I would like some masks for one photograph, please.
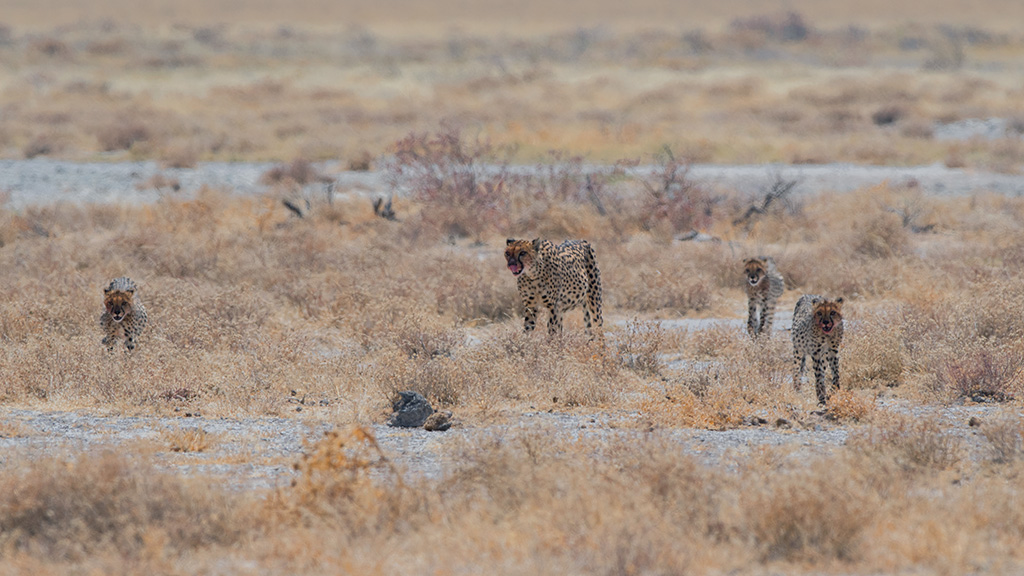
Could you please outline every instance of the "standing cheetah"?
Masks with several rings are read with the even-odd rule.
[[[832,300],[816,295],[802,295],[797,303],[794,312],[792,331],[792,339],[794,346],[794,385],[799,389],[807,354],[812,357],[816,392],[819,404],[826,405],[831,390],[825,388],[825,362],[827,361],[832,370],[831,388],[839,389],[839,367],[838,352],[842,341],[844,328],[841,309],[843,301],[842,297]]]
[[[583,307],[587,333],[593,335],[592,329],[595,324],[599,335],[603,325],[602,314],[602,294],[600,274],[593,248],[588,242],[581,240],[566,241],[557,247],[547,240],[525,240],[507,239],[505,255],[508,268],[517,279],[517,286],[525,308],[524,330],[528,332],[535,328],[538,309],[542,305],[550,310],[548,325],[550,335],[562,332],[562,317],[564,313],[577,307]]]
[[[129,277],[121,277],[111,281],[104,291],[104,301],[105,311],[100,318],[100,322],[107,335],[101,341],[112,352],[120,331],[124,334],[126,350],[132,351],[135,347],[136,339],[141,333],[147,322],[148,317],[145,308],[135,296],[136,285]]]
[[[746,290],[748,297],[748,315],[747,330],[751,337],[756,338],[762,334],[770,335],[776,305],[785,288],[784,279],[777,269],[774,261],[771,257],[762,256],[748,259],[744,263],[744,270],[746,281]]]

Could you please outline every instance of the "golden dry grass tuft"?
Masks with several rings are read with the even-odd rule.
[[[209,449],[216,443],[216,439],[209,433],[203,429],[198,427],[194,428],[176,428],[165,431],[162,437],[163,442],[167,444],[169,448],[172,452],[190,453],[195,452],[203,452]]]

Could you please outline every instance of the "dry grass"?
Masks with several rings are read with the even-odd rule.
[[[208,450],[215,444],[215,438],[203,429],[198,427],[185,429],[179,428],[171,429],[164,432],[162,436],[162,441],[166,444],[172,452],[180,452],[184,453],[201,452]]]
[[[1018,172],[1022,145],[1013,137],[952,142],[935,139],[936,124],[978,117],[1020,118],[1020,34],[1007,29],[1019,4],[937,2],[925,18],[914,5],[835,7],[799,0],[783,15],[746,1],[673,5],[680,18],[640,22],[636,6],[550,4],[540,26],[495,24],[493,5],[458,6],[465,29],[436,23],[454,8],[406,6],[404,22],[374,8],[300,1],[286,15],[247,6],[247,23],[218,24],[228,17],[221,3],[177,3],[177,25],[118,0],[102,0],[82,19],[77,3],[46,10],[17,1],[0,27],[0,156],[154,160],[172,168],[209,160],[273,160],[264,180],[274,191],[261,198],[208,189],[186,198],[169,178],[148,183],[164,194],[152,205],[0,207],[0,397],[6,406],[161,414],[183,406],[206,417],[294,414],[301,393],[304,419],[343,425],[306,446],[290,486],[252,494],[228,490],[212,477],[172,475],[149,462],[158,447],[141,443],[118,455],[46,456],[11,452],[0,467],[0,555],[5,573],[404,573],[588,574],[721,573],[1019,573],[1024,567],[1021,491],[1024,312],[1024,200],[979,192],[968,198],[927,197],[911,183],[799,197],[744,219],[753,198],[688,182],[685,162],[930,163]],[[846,297],[841,383],[824,418],[812,415],[813,392],[792,387],[792,346],[784,330],[752,343],[744,333],[740,262],[754,252],[773,255],[788,283],[779,310],[791,310],[799,292]],[[562,337],[522,333],[520,301],[500,254],[507,237],[587,238],[595,247],[603,275],[606,339],[586,339],[579,311],[569,314]],[[455,414],[471,433],[444,451],[436,477],[403,470],[379,446],[368,424],[381,422],[399,390],[416,390]],[[683,428],[726,429],[768,424],[794,430],[845,428],[847,444],[800,457],[775,447],[723,454],[717,467],[679,449]],[[135,279],[151,320],[134,353],[107,353],[100,342],[101,287],[124,273]],[[311,161],[383,170],[397,191],[398,222],[376,218],[366,200],[309,192],[323,180]],[[501,428],[524,410],[609,415],[620,430]],[[928,411],[928,404],[1002,401],[1001,416],[984,420],[970,441]],[[199,427],[165,430],[159,445],[201,459],[220,441]],[[695,228],[726,240],[720,243],[680,242],[673,237]],[[613,27],[579,22],[583,13],[622,15]],[[338,7],[362,27],[321,26]],[[661,322],[712,318],[712,327],[688,331]],[[36,430],[3,424],[0,437],[35,436]],[[914,416],[878,407],[877,397],[893,397]],[[290,216],[281,199],[294,200],[304,217]],[[665,29],[666,21],[695,22],[693,29]],[[638,162],[661,167],[651,175],[632,170]]]
[[[955,11],[954,25],[937,24],[934,5],[903,23],[885,6],[878,21],[838,22],[811,4],[787,13],[767,11],[748,0],[737,0],[736,12],[714,23],[697,20],[688,9],[676,20],[652,16],[677,7],[663,4],[650,13],[653,22],[638,27],[634,10],[610,23],[550,20],[520,28],[504,17],[475,22],[463,30],[431,23],[443,6],[410,21],[331,27],[318,17],[315,26],[295,24],[300,8],[290,18],[218,23],[222,2],[191,12],[176,5],[174,25],[125,22],[134,11],[119,5],[107,20],[95,9],[86,17],[55,27],[58,6],[47,10],[47,30],[17,24],[13,10],[0,48],[3,157],[37,157],[155,159],[168,166],[188,166],[203,160],[334,160],[357,169],[401,148],[395,142],[454,120],[495,145],[512,149],[517,160],[538,161],[554,148],[599,161],[646,157],[669,148],[681,159],[702,162],[750,162],[922,164],[936,162],[1014,172],[1021,170],[1019,137],[942,141],[934,137],[936,125],[969,118],[1019,119],[1019,64],[1024,44],[1018,32],[1004,30],[1013,3],[1002,2],[990,29],[966,25],[963,17],[980,9]],[[654,201],[677,227],[700,221],[700,203],[669,197]],[[571,13],[601,13],[589,4]],[[483,9],[500,15],[506,7],[488,6]],[[691,22],[684,31],[666,23]],[[187,25],[198,13],[211,15]],[[338,21],[353,22],[348,10]],[[274,12],[267,4],[254,13]],[[377,8],[361,7],[364,17]],[[420,10],[403,10],[406,19]]]
[[[156,573],[216,569],[227,559],[237,566],[253,563],[282,572],[320,574],[340,571],[400,573],[444,567],[458,573],[486,566],[491,572],[548,574],[683,571],[701,573],[754,569],[815,574],[826,568],[845,572],[896,573],[984,567],[982,571],[1017,571],[1024,561],[1015,541],[1024,530],[1024,518],[1004,504],[1021,490],[1019,475],[1006,466],[952,483],[942,471],[964,465],[949,450],[931,441],[932,432],[884,425],[867,433],[855,451],[797,463],[772,450],[737,464],[731,472],[704,466],[660,434],[639,435],[630,440],[564,440],[541,429],[467,440],[452,451],[452,463],[441,478],[410,480],[386,458],[368,429],[333,431],[308,446],[296,465],[296,482],[257,499],[154,470],[143,462],[111,454],[74,460],[44,459],[4,470],[3,527],[5,565],[39,573],[98,570],[118,574],[144,569]]]
[[[729,322],[689,333],[668,333],[650,318],[692,314],[739,318],[745,308],[736,275],[745,250],[738,244],[685,244],[646,230],[642,212],[587,212],[578,231],[595,246],[604,281],[609,348],[582,338],[579,312],[569,314],[565,337],[545,345],[543,331],[524,336],[514,280],[505,269],[499,252],[511,221],[492,221],[456,244],[433,220],[413,217],[394,223],[373,216],[363,201],[314,202],[304,219],[293,218],[274,198],[237,197],[226,191],[204,190],[194,200],[166,196],[153,206],[42,206],[0,213],[12,224],[0,253],[0,265],[10,272],[0,282],[9,299],[0,308],[2,395],[10,402],[115,405],[146,412],[184,400],[208,414],[282,413],[290,390],[299,389],[333,401],[333,412],[365,415],[385,410],[395,391],[411,388],[448,407],[481,407],[496,394],[507,401],[597,407],[615,404],[657,374],[672,381],[710,380],[726,399],[714,399],[687,421],[729,425],[759,410],[783,414],[783,404],[797,402],[787,382],[791,354],[784,334],[754,346]],[[779,308],[786,311],[801,291],[846,296],[848,333],[841,356],[844,388],[870,395],[890,387],[944,402],[984,395],[1003,402],[1021,397],[1020,345],[1024,327],[1017,266],[1024,235],[1019,223],[1024,209],[1018,199],[930,199],[917,217],[936,226],[916,233],[887,208],[901,205],[901,193],[883,189],[807,198],[758,227],[733,232],[747,244],[774,253],[790,289]],[[135,353],[108,355],[99,343],[100,289],[110,277],[132,275],[153,318]],[[514,181],[505,191],[508,206],[538,197],[567,211],[594,208],[591,199],[558,194],[560,177],[545,176],[546,197]],[[624,176],[602,192],[604,200],[627,205],[646,188]],[[877,221],[886,221],[885,252],[857,243]],[[709,214],[719,230],[734,220],[733,203],[722,200]],[[403,203],[411,214],[444,211],[432,197]],[[531,230],[550,227],[548,216],[538,212],[525,225]],[[691,367],[665,372],[666,355]],[[470,217],[456,213],[444,216],[455,223]],[[780,229],[796,242],[779,244]]]

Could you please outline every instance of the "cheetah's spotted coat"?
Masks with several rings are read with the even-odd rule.
[[[794,384],[798,389],[805,366],[806,356],[811,355],[815,379],[815,388],[819,404],[826,405],[832,388],[839,389],[839,367],[838,352],[842,341],[844,328],[841,308],[843,301],[841,297],[834,300],[815,295],[803,295],[797,302],[794,312],[792,332],[792,339],[794,347]],[[825,382],[825,365],[827,361],[832,373],[831,386],[827,388]]]
[[[542,305],[550,311],[548,326],[549,334],[561,333],[564,313],[578,307],[583,307],[587,333],[592,335],[596,325],[598,337],[603,324],[602,315],[602,295],[600,273],[593,248],[588,242],[581,240],[570,240],[556,246],[549,241],[540,239],[528,240],[507,239],[505,257],[508,268],[517,279],[517,285],[525,310],[524,330],[528,332],[535,328],[538,310]]]
[[[105,309],[100,318],[100,322],[106,334],[102,342],[108,349],[112,351],[119,336],[123,334],[127,351],[133,350],[136,345],[136,339],[140,335],[148,320],[145,308],[135,295],[136,287],[133,281],[127,277],[121,277],[111,281],[104,291],[104,303]]]

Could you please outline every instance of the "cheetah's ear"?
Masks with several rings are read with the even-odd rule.
[[[842,305],[844,301],[843,297],[838,297],[835,302],[836,302],[837,305]]]
[[[541,243],[541,239],[539,238],[535,238],[532,242],[533,246],[535,250],[539,251]]]
[[[515,243],[515,239],[511,238],[509,238],[506,240],[506,244],[507,246],[511,245]]]

